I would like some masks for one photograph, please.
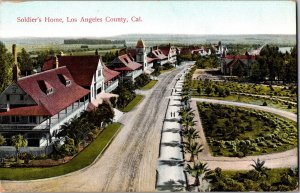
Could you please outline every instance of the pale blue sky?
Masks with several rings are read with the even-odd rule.
[[[296,3],[292,1],[187,1],[124,1],[107,1],[103,2],[91,1],[67,1],[63,2],[53,1],[38,1],[36,2],[10,3],[6,2],[0,4],[0,37],[64,37],[68,36],[81,37],[101,37],[134,33],[154,33],[159,34],[163,33],[178,34],[296,34]],[[124,17],[141,16],[144,22],[136,23],[129,22],[124,24],[120,23],[95,23],[91,24],[85,23],[59,23],[55,24],[47,23],[16,23],[17,17],[46,17],[69,17],[100,17],[105,18],[106,16],[115,17]]]

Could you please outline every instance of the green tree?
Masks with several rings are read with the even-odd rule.
[[[200,163],[195,163],[192,165],[188,164],[186,168],[186,171],[192,175],[194,178],[195,176],[194,186],[199,186],[200,184],[199,176],[204,175],[209,171],[211,170],[207,167],[207,163],[198,162]]]
[[[6,142],[5,138],[0,134],[0,146],[4,145]]]
[[[12,140],[12,144],[16,149],[16,161],[18,161],[18,157],[20,148],[25,147],[28,145],[28,141],[25,139],[23,135],[19,134],[19,135],[12,136],[11,142]]]
[[[20,65],[20,69],[22,74],[25,75],[30,75],[32,70],[33,70],[33,61],[30,57],[30,54],[26,52],[26,51],[23,47],[21,51],[18,55],[18,61]]]
[[[9,53],[8,53],[6,48],[4,44],[0,41],[0,93],[11,83],[12,79],[12,55]]]
[[[203,147],[200,143],[199,145],[196,141],[195,143],[190,141],[191,142],[184,143],[185,151],[191,154],[189,162],[194,162],[195,156],[199,155],[197,154],[203,151]]]
[[[199,138],[199,133],[196,129],[192,128],[189,129],[184,131],[183,132],[183,136],[189,141]]]
[[[266,172],[266,171],[269,169],[264,166],[265,162],[266,161],[261,161],[258,157],[256,162],[254,159],[253,162],[255,163],[250,165],[256,170],[254,171],[257,171],[261,177],[263,175],[267,177],[268,176]]]

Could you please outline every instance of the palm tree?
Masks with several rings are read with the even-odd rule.
[[[186,129],[183,133],[183,136],[187,138],[188,141],[191,141],[193,139],[199,138],[199,132],[197,131],[195,130],[197,129],[191,128],[187,130]]]
[[[4,137],[1,135],[0,136],[0,146],[4,145],[6,141]]]
[[[268,168],[264,166],[265,162],[266,161],[261,161],[258,157],[256,162],[254,159],[253,162],[255,163],[250,165],[253,166],[254,169],[261,175],[265,175],[267,178],[268,176],[266,172],[268,169]]]
[[[187,152],[191,154],[191,156],[189,162],[194,162],[194,157],[199,153],[203,151],[203,147],[202,145],[197,143],[197,142],[194,143],[190,141],[186,143],[182,143],[186,146],[184,146],[186,151]]]
[[[12,136],[12,144],[16,149],[16,161],[18,161],[19,148],[20,149],[22,147],[26,147],[28,145],[28,141],[25,139],[23,135],[19,134],[20,135]]]
[[[204,163],[200,162],[198,163],[194,163],[194,164],[192,167],[189,163],[186,168],[187,172],[191,174],[194,178],[195,176],[194,186],[199,186],[200,184],[199,176],[200,176],[204,174],[209,171],[211,170],[209,168],[208,170],[207,163]]]

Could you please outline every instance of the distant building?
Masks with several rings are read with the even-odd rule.
[[[126,79],[130,79],[133,81],[139,76],[143,73],[143,65],[134,61],[134,58],[128,54],[123,54],[114,59],[111,63],[109,63],[107,67],[115,71],[120,72],[120,74],[121,78]]]
[[[247,76],[251,76],[251,70],[252,64],[255,59],[255,56],[250,55],[246,54],[247,55],[227,55],[221,58],[221,72],[225,75],[233,76],[237,75],[235,72],[235,71],[240,65],[244,71],[244,75]]]

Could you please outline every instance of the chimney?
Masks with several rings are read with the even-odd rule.
[[[20,71],[17,64],[14,64],[13,69],[13,81],[17,82],[19,78],[19,75]]]
[[[59,63],[58,58],[55,54],[54,58],[55,60],[55,69],[59,68]]]
[[[13,64],[17,64],[17,57],[16,44],[13,44],[12,47],[13,60]]]
[[[16,81],[18,80],[20,72],[18,65],[17,58],[16,44],[13,44],[12,46],[13,62],[13,78],[12,76],[13,81],[17,82]]]

